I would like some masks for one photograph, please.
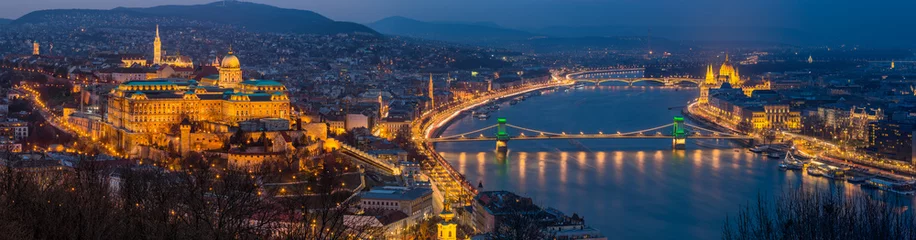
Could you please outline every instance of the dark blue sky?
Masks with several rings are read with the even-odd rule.
[[[842,30],[850,27],[898,31],[913,31],[916,22],[907,16],[916,12],[916,0],[882,0],[878,1],[856,0],[249,0],[281,7],[312,10],[336,20],[366,23],[390,16],[398,15],[428,21],[479,21],[494,22],[503,26],[528,28],[561,25],[681,26],[755,26],[792,28],[809,31],[820,31],[824,29]],[[108,9],[120,6],[137,7],[172,4],[196,4],[214,2],[212,0],[0,0],[0,17],[17,18],[31,11],[43,9],[76,8]]]

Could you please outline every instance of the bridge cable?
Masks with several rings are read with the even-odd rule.
[[[655,127],[653,128],[636,131],[629,132],[625,133],[621,133],[618,135],[629,135],[642,133],[646,132],[653,131],[664,128],[673,126],[674,125],[672,122],[671,124],[667,124],[662,126]]]
[[[506,124],[507,127],[510,127],[515,128],[519,130],[527,131],[531,132],[540,133],[547,135],[564,135],[561,133],[556,133],[543,131],[526,128],[513,125],[509,124]]]
[[[692,124],[684,123],[685,126],[687,126],[698,129],[706,131],[717,134],[724,135],[737,136],[741,136],[732,133],[728,133],[716,131],[693,125]]]
[[[438,139],[443,139],[460,138],[467,135],[473,134],[487,130],[497,127],[497,125],[496,124],[480,129],[464,133],[447,136],[435,138]]]

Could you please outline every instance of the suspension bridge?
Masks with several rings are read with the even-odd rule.
[[[577,72],[566,74],[566,79],[571,81],[580,82],[587,82],[596,84],[600,84],[604,82],[622,82],[631,85],[638,82],[644,82],[644,81],[661,83],[667,86],[671,86],[683,83],[689,83],[698,84],[703,81],[703,79],[699,79],[680,77],[658,77],[660,78],[646,77],[644,74],[645,70],[641,68],[635,68],[631,69],[601,69]]]
[[[533,140],[556,139],[672,139],[672,149],[685,149],[686,139],[722,139],[753,140],[754,138],[749,136],[712,130],[684,122],[683,117],[674,117],[673,123],[641,130],[609,133],[601,132],[593,133],[577,132],[552,132],[528,128],[509,124],[505,118],[497,118],[497,124],[463,133],[427,139],[428,142],[452,142],[475,141],[496,141],[498,152],[506,152],[508,140]],[[514,129],[519,134],[509,135],[508,129]]]

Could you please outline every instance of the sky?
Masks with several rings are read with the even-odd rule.
[[[602,25],[627,26],[745,26],[790,28],[804,30],[860,28],[907,31],[912,31],[916,22],[908,18],[916,8],[916,0],[884,0],[878,1],[856,0],[248,0],[280,7],[311,10],[336,20],[367,23],[391,16],[402,16],[427,21],[476,22],[493,22],[503,26],[515,28],[536,28],[552,26],[579,26]],[[145,7],[158,5],[210,3],[215,0],[0,0],[0,18],[17,18],[33,10],[79,8],[108,9],[120,6],[131,7]]]

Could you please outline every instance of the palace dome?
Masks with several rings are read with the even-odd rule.
[[[237,57],[230,51],[229,54],[224,57],[221,62],[221,67],[224,68],[240,68],[240,63]]]

